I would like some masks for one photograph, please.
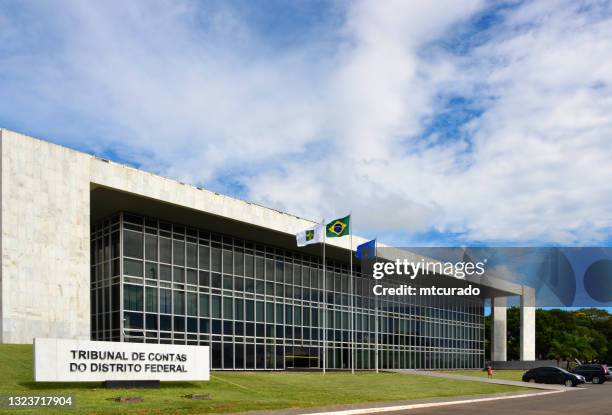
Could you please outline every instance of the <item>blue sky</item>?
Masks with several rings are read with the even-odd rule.
[[[602,1],[445,1],[427,2],[377,1],[130,1],[7,1],[0,4],[0,126],[12,129],[193,184],[314,219],[329,218],[352,211],[357,232],[391,245],[611,245],[612,233],[612,5]]]

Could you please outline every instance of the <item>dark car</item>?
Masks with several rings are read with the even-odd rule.
[[[583,364],[576,367],[572,370],[572,373],[584,376],[586,380],[595,384],[602,384],[609,379],[609,370],[606,365],[598,364]]]
[[[561,384],[567,386],[576,386],[585,383],[585,378],[581,375],[571,373],[563,369],[556,367],[540,367],[538,368],[530,369],[523,375],[522,380],[525,382],[531,382],[551,384]]]

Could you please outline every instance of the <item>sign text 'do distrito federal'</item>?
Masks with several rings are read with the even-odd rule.
[[[193,346],[92,341],[80,340],[36,338],[34,342],[34,381],[95,381],[118,380],[155,380],[168,381],[209,380],[210,373],[209,360],[209,346]]]

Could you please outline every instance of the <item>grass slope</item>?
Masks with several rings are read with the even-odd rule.
[[[40,413],[99,414],[103,413],[120,414],[186,414],[220,412],[234,412],[250,410],[263,410],[383,401],[388,401],[515,391],[521,388],[466,381],[455,381],[431,377],[390,373],[359,372],[355,374],[335,372],[325,374],[308,372],[211,372],[211,382],[166,382],[157,390],[106,390],[98,383],[33,383],[32,378],[32,347],[28,345],[0,345],[0,395],[73,395],[75,404],[72,410],[44,408],[17,410],[0,408],[0,412],[13,414]],[[144,403],[117,403],[108,399],[116,396],[138,396],[144,398]],[[209,393],[212,400],[191,400],[181,396],[194,393]]]

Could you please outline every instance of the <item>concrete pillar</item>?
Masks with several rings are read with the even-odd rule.
[[[506,308],[507,301],[506,297],[496,297],[491,299],[491,361],[507,361],[507,306]]]
[[[520,313],[520,359],[523,361],[532,361],[536,359],[535,350],[535,289],[531,287],[523,286],[522,289]]]

